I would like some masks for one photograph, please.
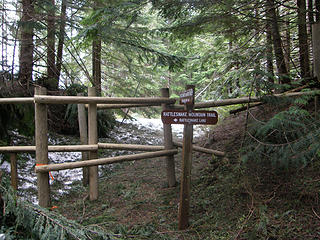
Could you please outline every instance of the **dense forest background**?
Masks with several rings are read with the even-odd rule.
[[[72,95],[85,91],[87,86],[95,86],[98,95],[135,97],[144,96],[158,96],[160,87],[170,87],[173,98],[183,90],[186,84],[195,84],[197,89],[196,100],[223,99],[247,95],[251,96],[268,94],[276,91],[280,92],[308,84],[312,86],[317,83],[313,76],[312,33],[312,24],[320,21],[319,11],[320,5],[319,0],[275,1],[165,1],[88,1],[48,0],[44,1],[30,0],[16,1],[2,0],[0,4],[1,10],[1,66],[0,97],[19,96],[32,96],[34,86],[39,85],[44,86],[49,90],[49,94]],[[32,114],[28,114],[25,109],[18,106],[14,109],[2,107],[3,112],[9,113],[1,117],[2,133],[13,123],[12,119],[21,119],[30,120]],[[64,117],[64,109],[53,109],[51,116]],[[59,126],[50,126],[57,131],[67,131],[71,126],[65,122],[66,128]],[[10,126],[14,128],[25,129],[26,123],[22,126]],[[145,113],[149,115],[155,114],[147,109]]]
[[[98,93],[104,96],[146,96],[159,95],[158,88],[167,86],[172,89],[173,95],[182,90],[185,84],[195,84],[198,91],[197,100],[225,98],[251,94],[262,94],[272,90],[280,83],[282,88],[309,83],[313,80],[311,29],[313,23],[320,21],[319,10],[319,1],[306,0],[288,1],[164,1],[79,1],[57,0],[43,1],[29,0],[17,1],[1,0],[1,95],[32,95],[33,85],[43,85],[53,92],[67,89],[75,85],[96,86]]]
[[[46,86],[49,95],[74,95],[86,92],[87,86],[95,86],[98,96],[136,97],[159,96],[160,87],[170,87],[172,97],[177,97],[187,84],[196,85],[196,101],[215,100],[245,96],[261,96],[287,91],[291,89],[308,90],[316,88],[320,85],[313,72],[319,72],[319,66],[314,63],[312,47],[319,43],[312,43],[312,25],[320,22],[320,0],[277,1],[273,0],[263,1],[166,1],[83,1],[53,0],[43,1],[29,0],[17,1],[1,0],[1,68],[0,97],[33,96],[34,86]],[[8,136],[5,141],[11,142],[7,129],[18,129],[23,134],[34,135],[33,108],[20,105],[1,105],[0,132],[2,136]],[[77,115],[75,106],[62,105],[49,107],[49,128],[59,133],[77,133]],[[99,123],[100,134],[113,125],[114,116],[112,112],[99,112],[106,121]],[[305,119],[305,113],[300,108],[308,103],[309,99],[301,99],[297,108],[291,109],[294,118],[299,119],[296,114],[302,114],[301,118]],[[148,108],[143,113],[150,116],[156,114]],[[222,117],[227,111],[218,108]],[[266,133],[276,125],[272,122]],[[118,114],[126,114],[119,110]],[[288,120],[288,128],[292,121]]]
[[[138,187],[110,181],[103,185],[105,196],[97,205],[91,204],[86,205],[81,191],[67,196],[65,202],[82,205],[73,209],[60,205],[61,214],[84,216],[86,206],[91,215],[77,222],[71,222],[58,214],[44,210],[26,202],[18,204],[13,192],[0,186],[0,192],[6,204],[0,204],[0,219],[2,223],[14,223],[7,228],[23,236],[25,228],[29,231],[26,235],[45,240],[47,236],[64,239],[66,233],[72,239],[87,239],[91,234],[100,236],[104,240],[104,232],[82,226],[79,222],[91,226],[103,221],[107,223],[106,229],[121,239],[133,229],[145,239],[156,233],[156,239],[172,239],[172,235],[178,234],[177,240],[191,233],[191,239],[305,239],[319,239],[319,218],[320,123],[318,94],[320,67],[315,60],[314,48],[320,43],[313,40],[313,26],[320,25],[320,0],[255,0],[131,0],[77,0],[0,0],[1,17],[0,72],[0,97],[22,97],[33,96],[35,86],[46,86],[49,95],[68,95],[87,94],[87,86],[95,86],[97,96],[124,97],[159,96],[161,87],[170,87],[171,97],[178,97],[188,83],[196,86],[196,101],[216,100],[249,96],[261,97],[262,106],[251,111],[251,105],[245,105],[245,111],[226,121],[227,129],[220,125],[212,132],[208,133],[202,142],[205,147],[223,149],[227,158],[219,159],[197,155],[195,163],[197,170],[193,199],[196,203],[192,208],[195,218],[190,232],[176,233],[175,226],[163,225],[174,220],[176,189],[168,189],[150,205],[159,207],[155,226],[124,227],[116,220],[112,223],[113,212],[106,212],[109,207],[103,201],[112,197],[119,198],[125,193],[136,196],[140,194]],[[0,105],[0,145],[12,145],[12,135],[19,133],[26,136],[34,136],[34,107],[29,105]],[[77,110],[75,105],[48,106],[49,130],[56,133],[77,134]],[[113,112],[99,111],[99,137],[115,124]],[[161,188],[151,189],[147,179],[143,196],[135,202],[134,197],[125,199],[139,210],[149,190],[156,195]],[[313,91],[310,95],[293,98],[269,96],[275,93],[285,93],[289,91]],[[121,182],[121,170],[127,181],[127,165],[110,174]],[[140,175],[144,177],[145,171],[161,172],[150,163],[141,166]],[[230,109],[238,111],[237,107],[216,108],[222,118],[228,116]],[[151,117],[158,113],[148,107],[139,112]],[[145,211],[140,216],[151,214],[155,212]],[[129,112],[120,111],[116,114],[125,115]],[[120,209],[128,206],[117,205]],[[132,182],[137,182],[133,175]]]

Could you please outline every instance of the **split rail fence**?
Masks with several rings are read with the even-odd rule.
[[[36,87],[34,97],[18,98],[0,98],[0,104],[23,104],[27,103],[35,105],[35,146],[4,146],[0,147],[0,153],[10,153],[11,171],[11,183],[14,189],[18,189],[17,154],[20,153],[36,152],[35,172],[37,173],[37,184],[39,205],[43,207],[50,207],[51,203],[49,177],[49,172],[77,168],[84,168],[84,172],[88,167],[89,199],[95,201],[98,197],[98,166],[108,164],[159,157],[166,157],[167,167],[167,180],[169,186],[174,186],[176,182],[174,156],[179,151],[174,147],[182,147],[182,143],[172,141],[172,132],[171,125],[164,124],[164,146],[141,145],[129,144],[98,143],[97,118],[97,108],[123,108],[134,107],[161,106],[164,110],[172,107],[176,100],[169,97],[169,89],[165,88],[161,89],[162,97],[142,98],[122,98],[100,97],[95,97],[95,88],[88,88],[88,97],[84,96],[47,96],[46,88]],[[70,145],[48,146],[48,132],[47,109],[47,104],[78,104],[79,124],[80,131],[81,145]],[[48,152],[82,152],[83,155],[89,152],[88,160],[55,164],[50,164],[48,158]],[[146,153],[142,153],[104,158],[98,158],[98,149],[117,149],[137,151],[149,151]],[[223,156],[223,152],[196,146],[192,149],[196,151]],[[86,125],[85,103],[88,105],[88,132]]]
[[[13,188],[17,189],[18,184],[17,163],[17,154],[24,152],[36,152],[36,162],[35,171],[37,175],[38,200],[41,207],[51,207],[49,176],[49,171],[57,171],[66,169],[79,168],[89,169],[88,179],[89,187],[89,200],[96,200],[98,197],[98,166],[108,164],[159,157],[166,157],[166,168],[168,185],[173,187],[176,183],[174,156],[179,151],[174,147],[182,147],[182,143],[172,141],[172,130],[170,124],[164,124],[163,128],[164,134],[164,146],[124,144],[104,143],[98,143],[97,118],[97,109],[100,108],[104,109],[155,106],[161,106],[163,110],[183,108],[182,106],[174,105],[177,100],[170,98],[168,88],[161,89],[161,97],[145,98],[122,98],[100,97],[95,97],[95,88],[88,88],[88,96],[47,96],[45,88],[37,87],[33,98],[0,98],[0,104],[8,104],[27,103],[35,105],[35,134],[36,146],[4,146],[0,147],[0,153],[10,153],[11,169],[11,180]],[[47,109],[47,104],[78,104],[80,134],[82,145],[70,145],[48,146],[48,132]],[[76,152],[89,153],[89,159],[80,161],[55,164],[50,164],[48,160],[48,152]],[[195,109],[214,107],[255,102],[261,102],[261,98],[251,97],[252,98],[246,97],[242,98],[217,101],[211,101],[195,104]],[[147,153],[142,153],[104,158],[98,158],[98,149],[119,149],[126,150],[147,151]],[[192,146],[193,151],[197,151],[212,154],[219,156],[224,156],[224,152],[205,148],[197,146]],[[287,94],[284,96],[294,96],[319,94],[319,91],[311,91],[312,92],[294,93]],[[85,104],[88,104],[88,132],[86,128]],[[283,96],[281,93],[273,96]]]

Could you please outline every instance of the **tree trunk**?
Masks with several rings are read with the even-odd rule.
[[[267,39],[266,46],[266,56],[267,64],[268,80],[270,83],[274,83],[274,77],[273,60],[273,53],[272,42],[272,38],[271,27],[269,22],[267,22],[266,27],[266,41]]]
[[[8,24],[6,21],[7,17],[6,12],[4,9],[1,13],[1,31],[2,35],[1,44],[1,65],[2,69],[0,70],[4,71],[7,70],[8,66],[7,56],[8,36]],[[6,7],[6,2],[3,0],[2,3],[2,8],[5,9]]]
[[[316,12],[316,22],[320,22],[320,0],[315,0],[315,6],[317,11]]]
[[[57,71],[55,63],[55,0],[50,0],[50,2],[47,7],[48,7],[47,28],[47,78],[46,87],[47,87],[51,90],[57,90],[58,88],[57,75]]]
[[[66,17],[67,1],[68,0],[62,0],[61,7],[60,23],[59,36],[58,48],[57,53],[57,57],[56,70],[57,72],[56,81],[59,82],[59,80],[61,72],[62,62],[63,52],[63,48],[65,36]],[[65,87],[67,87],[67,83],[66,81]]]
[[[93,40],[92,47],[92,57],[93,79],[94,85],[96,89],[97,96],[101,96],[101,40],[98,34],[97,34],[96,38]]]
[[[313,34],[312,38],[313,48],[313,60],[314,72],[314,76],[317,77],[318,82],[320,82],[320,44],[319,46],[320,38],[320,22],[313,24]]]
[[[34,48],[33,39],[34,32],[33,31],[33,19],[34,11],[33,0],[22,0],[22,6],[21,29],[21,41],[20,45],[19,66],[19,71],[18,78],[20,83],[28,88],[32,81],[33,61],[33,52]]]
[[[281,37],[279,31],[278,18],[276,13],[276,9],[275,5],[274,0],[267,0],[267,11],[268,17],[267,21],[271,22],[270,23],[273,42],[275,56],[276,62],[279,78],[279,83],[282,84],[286,84],[290,83],[290,79],[288,75],[288,71],[285,62],[285,60],[282,48],[282,42]]]
[[[311,26],[314,22],[314,17],[313,4],[313,0],[308,0],[308,19],[310,27],[310,32],[312,32]]]
[[[97,96],[101,96],[101,39],[100,34],[97,30],[95,38],[93,39],[92,46],[92,69],[93,79],[93,83],[96,89],[96,92]],[[94,3],[94,8],[95,10],[99,7],[99,3],[100,4],[98,0],[95,0]]]
[[[301,77],[305,79],[306,78],[310,78],[310,69],[309,54],[308,39],[306,23],[306,1],[304,0],[297,0],[298,14],[298,29],[299,49],[299,59],[300,63]]]
[[[286,26],[285,35],[286,33],[285,40],[285,47],[284,45],[285,53],[285,59],[286,63],[287,71],[290,72],[290,67],[291,51],[291,40],[290,23],[288,19],[286,22]]]

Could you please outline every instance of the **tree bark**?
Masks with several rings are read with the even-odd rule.
[[[100,35],[98,30],[97,30],[95,38],[93,39],[92,46],[92,69],[94,88],[95,86],[97,96],[101,96],[101,40]],[[99,5],[99,1],[97,0],[95,0],[94,3],[94,7],[95,11],[97,9]]]
[[[22,0],[22,6],[21,29],[21,41],[20,46],[19,67],[19,71],[18,78],[20,83],[28,88],[32,81],[33,61],[33,52],[34,48],[33,39],[34,32],[33,31],[33,21],[34,11],[33,0]]]
[[[278,74],[279,76],[279,83],[282,84],[286,84],[290,83],[290,79],[288,75],[288,71],[285,62],[285,60],[282,48],[282,42],[281,37],[279,31],[278,18],[276,12],[276,7],[274,1],[275,0],[267,0],[267,13],[268,17],[267,21],[271,22],[270,23],[273,42],[275,56]]]
[[[61,7],[60,23],[59,34],[58,46],[57,55],[56,71],[57,71],[56,81],[59,82],[60,77],[61,73],[62,61],[63,53],[63,49],[65,37],[66,16],[67,2],[67,0],[62,0]],[[65,84],[66,88],[67,86],[67,81]]]
[[[1,65],[2,69],[0,70],[4,71],[7,69],[8,65],[7,57],[8,53],[7,51],[8,49],[8,24],[6,21],[7,18],[6,11],[2,11],[1,16],[1,30],[2,34],[1,45]],[[2,8],[6,9],[6,2],[3,0],[2,3]]]
[[[96,38],[93,40],[92,47],[92,61],[93,75],[93,79],[94,85],[96,89],[97,96],[101,96],[101,40],[98,34],[97,34]]]
[[[51,90],[58,90],[57,71],[55,63],[55,0],[50,0],[50,2],[47,7],[48,7],[48,12],[47,10],[48,15],[47,20],[47,79],[46,86]]]
[[[286,63],[287,71],[290,72],[290,67],[291,51],[291,40],[290,23],[288,19],[286,22],[286,28],[285,32],[286,36],[285,39],[285,48],[284,46],[285,52],[285,59]]]
[[[316,15],[316,22],[320,22],[320,0],[315,0]]]
[[[314,22],[314,17],[313,4],[313,0],[308,0],[308,19],[310,27],[310,32],[312,32],[311,26]]]
[[[273,60],[273,53],[272,40],[271,27],[269,23],[267,21],[266,28],[266,41],[267,39],[266,46],[266,56],[267,64],[268,80],[270,83],[274,83],[274,77]]]
[[[306,0],[297,0],[298,14],[298,30],[299,50],[299,59],[300,63],[301,77],[305,79],[306,78],[310,78],[310,70],[309,51],[307,34],[306,19]]]
[[[313,50],[312,47],[313,49],[312,42],[312,34],[313,36],[312,30],[312,26],[314,23],[314,9],[313,0],[308,0],[308,29],[311,37],[310,46],[310,53],[312,54]],[[311,65],[311,67],[310,74],[312,78],[313,76],[313,71],[314,73],[313,65]],[[312,56],[311,57],[312,59]]]
[[[319,44],[320,38],[320,22],[313,24],[312,29],[313,27],[313,34],[312,38],[313,48],[313,60],[314,72],[314,76],[317,77],[318,82],[320,82],[320,48]]]

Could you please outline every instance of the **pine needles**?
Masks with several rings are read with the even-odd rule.
[[[276,108],[285,108],[285,110],[280,111],[267,121],[258,121],[254,120],[247,134],[247,146],[243,149],[245,153],[243,157],[244,161],[264,162],[266,161],[270,163],[274,166],[287,168],[294,167],[303,167],[319,157],[320,141],[320,130],[319,113],[313,113],[311,109],[313,109],[311,102],[312,96],[305,96],[290,100],[288,98],[279,100],[273,99],[268,99],[269,103]]]
[[[73,221],[67,219],[53,211],[41,208],[28,202],[16,198],[15,194],[11,188],[9,190],[0,184],[0,189],[4,203],[3,206],[3,210],[0,216],[1,226],[0,232],[5,233],[7,239],[58,239],[116,239],[94,227],[85,227]]]

